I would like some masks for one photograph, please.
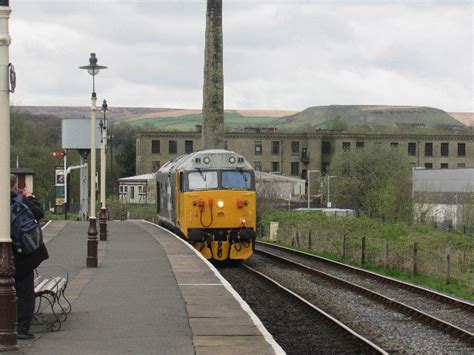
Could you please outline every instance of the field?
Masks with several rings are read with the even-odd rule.
[[[279,221],[278,244],[290,246],[370,269],[428,287],[453,294],[474,301],[474,235],[438,229],[425,225],[408,225],[404,223],[385,223],[379,220],[366,218],[333,218],[317,212],[295,212],[277,211],[265,215],[261,222],[261,238],[269,239],[269,226],[271,221]]]
[[[130,125],[137,127],[145,127],[156,128],[167,131],[194,131],[196,125],[202,125],[202,114],[192,114],[175,117],[147,118],[130,121]],[[273,125],[277,118],[273,117],[249,117],[243,116],[238,113],[232,111],[230,112],[225,112],[224,119],[226,128],[231,131],[239,128],[241,129],[248,126],[252,126],[253,127],[258,126]]]

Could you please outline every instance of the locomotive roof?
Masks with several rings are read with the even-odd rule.
[[[201,169],[205,170],[212,169],[253,169],[251,165],[247,162],[243,156],[235,152],[221,149],[211,149],[207,150],[203,150],[191,153],[191,154],[180,156],[167,162],[159,169],[159,173],[166,173],[178,170],[194,170]]]

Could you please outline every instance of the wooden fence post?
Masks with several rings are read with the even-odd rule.
[[[342,236],[342,241],[341,250],[342,258],[344,259],[346,256],[346,237],[347,233],[344,233]]]
[[[416,276],[417,274],[417,259],[418,247],[417,243],[414,243],[413,248],[413,275]]]
[[[292,233],[291,244],[292,247],[294,247],[296,242],[295,243],[296,239],[296,233],[293,229]]]
[[[308,249],[310,249],[311,251],[312,247],[312,233],[310,228],[308,238]]]
[[[296,246],[299,247],[300,247],[300,233],[298,229],[296,232],[295,238]]]
[[[446,283],[449,284],[450,284],[451,274],[451,257],[449,248],[447,248],[446,253],[447,253],[446,257],[447,261],[446,276]]]
[[[388,268],[388,252],[389,254],[388,247],[388,240],[384,240],[384,247],[383,264],[384,268]]]
[[[361,264],[363,265],[365,262],[366,243],[366,237],[364,236],[361,241]]]

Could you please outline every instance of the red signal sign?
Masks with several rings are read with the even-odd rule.
[[[58,152],[50,152],[50,155],[55,156],[65,156],[66,154],[66,152],[65,151],[62,151]]]

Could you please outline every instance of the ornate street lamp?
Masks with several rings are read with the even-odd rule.
[[[104,98],[102,105],[103,116],[103,120],[100,121],[99,126],[101,130],[101,160],[100,167],[101,171],[100,186],[100,198],[101,208],[99,220],[100,232],[100,241],[107,241],[107,221],[106,198],[106,190],[105,186],[106,182],[106,157],[107,135],[107,128],[106,113],[108,106],[106,101]]]
[[[91,99],[91,142],[90,146],[91,150],[90,166],[91,171],[90,176],[90,207],[89,224],[87,246],[87,267],[98,267],[98,246],[96,222],[96,190],[95,186],[96,166],[96,102],[97,98],[95,90],[95,75],[97,75],[101,69],[105,69],[108,67],[97,65],[96,53],[91,53],[89,61],[89,65],[81,66],[80,69],[86,69],[93,79],[93,89]]]
[[[0,223],[0,351],[12,351],[17,350],[17,335],[16,331],[17,313],[16,294],[14,286],[14,280],[15,270],[10,233],[10,120],[10,105],[9,94],[14,91],[15,76],[9,63],[9,47],[11,40],[9,32],[9,18],[11,11],[8,0],[0,0],[0,127],[3,127],[0,131]]]

